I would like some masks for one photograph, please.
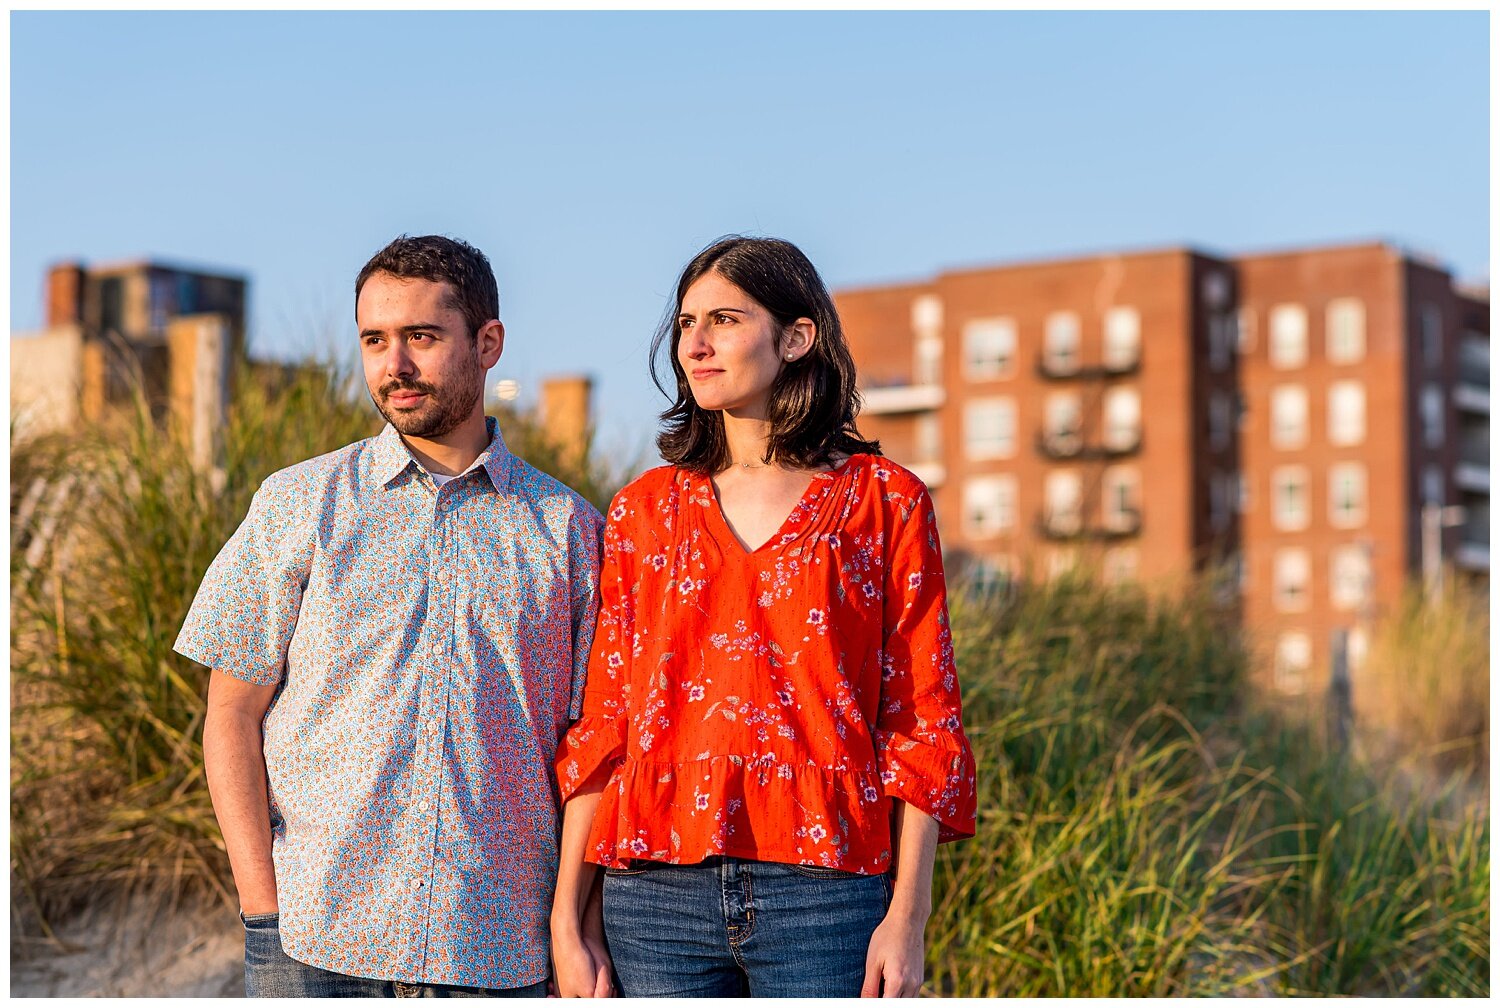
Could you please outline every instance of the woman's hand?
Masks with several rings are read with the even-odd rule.
[[[603,941],[596,937],[575,933],[572,937],[553,935],[552,955],[557,992],[560,997],[609,997],[615,994],[611,979],[612,966]]]
[[[924,941],[925,915],[914,915],[902,912],[895,905],[872,934],[867,955],[865,977],[860,997],[915,997],[920,990],[924,977]]]
[[[913,997],[920,991],[924,978],[924,929],[931,912],[932,874],[939,827],[935,819],[909,803],[895,799],[892,811],[892,842],[895,858],[890,870],[893,875],[891,900],[885,917],[873,933],[868,949],[865,976],[860,997]]]

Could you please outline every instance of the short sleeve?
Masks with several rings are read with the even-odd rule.
[[[602,519],[591,505],[581,505],[573,518],[569,537],[572,633],[571,682],[569,717],[575,719],[581,716],[585,686],[599,608],[600,554]]]
[[[634,548],[625,524],[630,509],[622,491],[613,501],[604,529],[598,592],[597,617],[587,661],[587,672],[579,719],[569,729],[558,749],[555,766],[561,796],[564,801],[602,771],[612,772],[624,760],[629,668],[633,642],[635,582],[631,572]]]
[[[272,476],[255,494],[246,518],[218,554],[205,575],[173,649],[192,660],[253,684],[274,685],[282,679],[288,647],[295,631],[311,554],[311,534],[306,519]]]
[[[939,821],[939,841],[960,839],[974,834],[976,813],[976,772],[973,754],[961,724],[961,703],[946,601],[946,590],[934,510],[928,493],[920,486],[908,496],[892,494],[893,504],[903,512],[893,517],[887,563],[881,697],[874,733],[879,770],[886,795],[911,804]]]

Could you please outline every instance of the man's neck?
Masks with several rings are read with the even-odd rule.
[[[420,438],[402,435],[402,440],[413,456],[429,472],[455,477],[467,470],[491,442],[484,414],[477,410],[474,415],[448,434],[436,439]]]

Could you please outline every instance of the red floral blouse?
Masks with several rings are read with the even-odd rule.
[[[758,550],[746,552],[725,522],[709,478],[673,467],[652,469],[618,493],[607,516],[598,619],[581,719],[572,726],[557,754],[557,775],[564,800],[601,771],[609,774],[590,833],[588,860],[610,867],[635,858],[688,864],[717,854],[878,874],[891,866],[890,798],[910,803],[940,821],[940,841],[972,836],[975,824],[975,763],[963,731],[935,515],[926,488],[913,474],[879,456],[855,455],[834,471],[817,474],[778,532]]]

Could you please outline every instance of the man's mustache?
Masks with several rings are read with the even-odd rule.
[[[435,387],[427,383],[419,382],[401,381],[397,380],[389,382],[379,387],[377,391],[381,399],[387,398],[392,394],[398,391],[407,391],[422,394],[435,394]]]

